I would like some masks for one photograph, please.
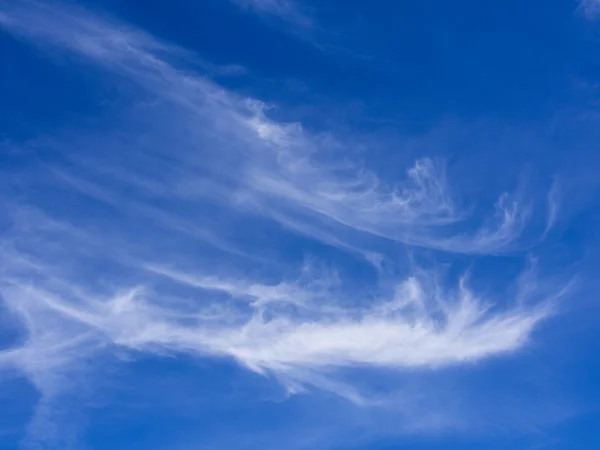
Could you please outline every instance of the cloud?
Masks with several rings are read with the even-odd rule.
[[[514,305],[498,299],[482,298],[469,289],[463,278],[456,287],[450,287],[428,272],[418,271],[396,283],[393,289],[350,292],[338,276],[307,266],[298,277],[269,284],[253,279],[225,276],[205,271],[184,272],[161,264],[144,263],[123,279],[134,286],[110,287],[104,290],[75,281],[86,277],[76,269],[88,265],[88,255],[62,249],[80,248],[69,227],[59,227],[51,223],[42,226],[43,216],[37,216],[37,226],[15,226],[11,239],[3,242],[1,294],[8,306],[20,317],[29,334],[24,347],[3,351],[1,360],[21,368],[43,392],[50,394],[60,387],[63,372],[73,361],[102,350],[108,345],[152,353],[177,352],[206,356],[232,358],[256,372],[275,376],[293,391],[312,385],[340,393],[358,402],[361,397],[336,379],[336,370],[354,367],[399,369],[432,369],[471,362],[515,351],[525,345],[537,325],[552,313],[552,301],[562,293],[545,292],[540,299],[532,275],[520,277]],[[173,288],[163,281],[191,288],[191,292],[183,297],[172,294]],[[38,242],[49,242],[50,235],[59,246],[40,249]],[[51,263],[66,257],[72,260],[57,267]],[[107,253],[112,252],[108,238],[95,236],[107,245]],[[102,259],[100,252],[91,255],[92,259]]]
[[[257,132],[261,138],[274,143],[280,150],[275,165],[267,164],[251,172],[253,190],[263,194],[264,200],[272,210],[279,207],[278,200],[284,200],[281,208],[294,215],[295,222],[306,221],[308,216],[331,220],[346,227],[409,244],[462,253],[496,253],[510,248],[525,226],[528,216],[528,210],[517,197],[504,193],[495,205],[495,219],[474,232],[460,234],[454,227],[466,218],[466,212],[457,207],[447,184],[443,163],[427,158],[417,160],[414,166],[407,171],[407,180],[402,185],[387,186],[372,172],[351,164],[339,165],[314,163],[309,152],[317,145],[303,142],[304,137],[292,137],[299,133],[299,128],[289,130],[264,119],[254,122]],[[303,153],[294,149],[299,143]],[[453,234],[446,238],[447,229]]]
[[[328,390],[363,406],[377,402],[344,375],[350,370],[435,371],[513,353],[525,347],[540,324],[554,313],[555,300],[565,293],[560,285],[541,293],[529,272],[487,296],[470,286],[465,277],[441,277],[442,268],[408,269],[396,263],[398,248],[466,255],[490,255],[518,251],[532,211],[524,193],[498,193],[496,204],[478,208],[464,203],[442,158],[422,155],[399,178],[386,179],[367,161],[356,161],[354,138],[334,131],[318,133],[298,123],[284,123],[269,117],[269,107],[257,99],[241,96],[190,70],[185,63],[190,53],[130,27],[75,8],[31,2],[2,4],[0,26],[44,51],[59,49],[127,83],[125,98],[133,104],[118,127],[100,132],[77,130],[34,143],[56,157],[56,161],[5,176],[17,178],[21,195],[2,198],[8,231],[0,237],[0,297],[21,322],[26,339],[0,352],[0,367],[21,370],[41,393],[40,423],[44,423],[48,411],[71,385],[67,375],[121,351],[231,359],[253,372],[277,379],[292,393],[310,389]],[[314,247],[320,242],[361,257],[378,270],[347,267],[328,270],[300,264],[292,255],[299,235]],[[293,13],[291,2],[252,2],[253,7],[282,15]],[[544,236],[556,218],[555,195],[549,195],[550,218]],[[389,283],[381,283],[382,261],[393,266]]]
[[[232,358],[256,372],[273,375],[295,389],[307,384],[338,391],[333,371],[347,367],[362,367],[400,369],[433,368],[466,363],[517,350],[526,343],[534,328],[551,313],[549,298],[532,303],[523,301],[514,307],[494,312],[493,303],[477,297],[462,280],[455,290],[436,284],[434,278],[409,277],[397,285],[390,297],[376,297],[369,300],[351,294],[338,287],[335,278],[322,278],[310,272],[301,279],[273,284],[263,284],[253,280],[226,279],[210,274],[190,274],[156,266],[144,267],[150,273],[193,288],[197,301],[187,306],[176,300],[164,301],[168,292],[137,286],[106,296],[91,292],[69,280],[52,281],[56,274],[43,272],[35,284],[13,274],[19,263],[4,261],[2,296],[10,307],[23,318],[29,337],[25,347],[4,354],[4,360],[20,367],[33,378],[37,386],[45,391],[54,389],[55,368],[61,368],[87,352],[103,348],[104,343],[147,352],[179,352]],[[535,293],[522,292],[530,298]]]
[[[496,206],[496,218],[475,231],[461,231],[467,212],[458,208],[447,183],[443,162],[426,157],[419,159],[407,173],[407,180],[399,184],[383,182],[374,172],[356,163],[340,162],[351,143],[330,134],[309,134],[299,123],[277,123],[266,116],[266,105],[257,100],[239,97],[203,77],[179,69],[167,61],[182,52],[139,31],[101,21],[84,13],[39,6],[37,8],[15,9],[5,23],[8,29],[31,38],[41,45],[54,44],[72,51],[116,73],[123,75],[179,108],[175,114],[193,122],[199,131],[192,142],[186,142],[177,158],[182,166],[193,163],[211,172],[210,187],[204,195],[217,195],[220,201],[228,199],[240,207],[297,224],[297,229],[314,230],[314,235],[326,235],[333,224],[409,244],[463,253],[498,253],[513,249],[528,220],[527,206],[517,196],[502,192]],[[182,172],[178,184],[194,185],[200,178]],[[207,159],[198,162],[195,149],[203,140]],[[227,158],[212,154],[211,146],[229,154]],[[215,129],[230,136],[228,143],[214,133]],[[222,162],[233,158],[237,161],[236,168]],[[168,122],[162,122],[164,129],[172,125]],[[186,195],[185,190],[179,189],[178,195]],[[166,106],[164,114],[172,112]]]

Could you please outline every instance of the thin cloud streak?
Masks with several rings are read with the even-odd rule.
[[[310,135],[300,124],[281,124],[268,119],[264,113],[265,107],[260,101],[240,98],[204,78],[176,69],[161,56],[171,48],[138,31],[110,25],[85,15],[79,20],[73,13],[41,8],[16,11],[5,23],[10,30],[75,51],[83,56],[127,77],[158,95],[183,107],[203,130],[217,129],[231,134],[232,140],[218,149],[226,151],[240,163],[238,169],[218,164],[218,159],[202,165],[213,174],[213,192],[221,191],[219,202],[224,196],[247,210],[262,211],[269,217],[291,217],[306,229],[322,227],[320,220],[333,221],[345,226],[404,243],[460,253],[499,253],[513,249],[527,221],[527,209],[506,194],[502,194],[496,206],[498,221],[472,233],[455,228],[447,232],[448,224],[459,224],[466,218],[464,211],[457,210],[446,182],[443,164],[427,158],[419,160],[408,172],[408,180],[404,186],[387,186],[372,172],[358,165],[322,162],[323,156],[333,157],[344,144],[329,136]],[[202,136],[210,141],[214,137]]]
[[[211,275],[193,275],[149,265],[150,272],[196,289],[198,300],[190,310],[160,301],[161,292],[136,286],[108,297],[91,293],[67,281],[57,284],[42,277],[35,286],[4,269],[1,294],[14,313],[22,317],[29,336],[26,347],[3,354],[3,362],[15,364],[33,377],[37,386],[44,390],[51,389],[52,373],[80,355],[82,349],[102,348],[106,343],[147,352],[171,351],[233,358],[257,373],[271,373],[291,386],[314,385],[321,388],[335,388],[335,378],[327,375],[331,370],[356,366],[404,369],[424,367],[433,368],[466,363],[517,350],[525,344],[534,328],[551,313],[550,297],[525,308],[526,302],[502,312],[491,312],[490,303],[478,297],[461,282],[458,288],[450,289],[435,285],[432,279],[408,278],[397,286],[392,298],[375,298],[366,305],[361,298],[353,299],[354,306],[347,306],[349,293],[339,290],[331,280],[309,275],[309,284],[293,281],[270,286],[253,281],[224,279]],[[214,293],[226,294],[227,301]]]

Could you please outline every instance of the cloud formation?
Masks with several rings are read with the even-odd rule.
[[[110,295],[100,295],[59,276],[50,264],[5,254],[2,263],[3,271],[2,296],[12,310],[23,319],[29,337],[22,348],[6,350],[2,354],[3,364],[14,364],[32,376],[37,386],[45,390],[53,388],[55,370],[92,351],[102,349],[108,344],[148,352],[179,352],[233,358],[253,371],[276,376],[294,390],[306,385],[336,390],[335,370],[350,367],[405,369],[410,368],[434,368],[471,362],[516,350],[526,343],[537,324],[552,312],[551,297],[540,303],[526,283],[517,294],[521,302],[507,309],[494,311],[493,303],[474,294],[462,278],[456,289],[443,286],[424,274],[409,277],[399,283],[386,298],[374,295],[368,300],[345,291],[334,276],[320,276],[308,268],[299,279],[270,284],[241,279],[226,279],[209,274],[180,272],[162,266],[148,265],[138,268],[152,275],[153,282],[145,286],[137,285]],[[161,279],[192,288],[192,304],[159,289]],[[37,267],[38,280],[31,282],[30,266]],[[68,245],[68,236],[59,240]]]
[[[528,220],[528,205],[517,195],[501,192],[493,215],[477,230],[461,229],[469,215],[456,202],[448,185],[443,162],[424,157],[408,170],[406,180],[392,183],[382,181],[372,170],[343,158],[348,143],[330,134],[321,135],[308,132],[299,123],[279,123],[266,117],[266,105],[259,101],[241,97],[225,90],[203,77],[179,69],[167,61],[183,51],[157,41],[139,31],[101,21],[83,13],[39,7],[31,9],[16,9],[4,22],[7,29],[32,38],[40,45],[51,43],[75,52],[88,60],[126,77],[179,108],[177,115],[185,114],[186,121],[193,121],[197,128],[195,140],[186,143],[177,157],[182,165],[194,164],[211,173],[210,179],[185,179],[182,173],[178,185],[210,186],[205,195],[214,195],[277,220],[293,220],[297,227],[323,234],[332,226],[342,226],[405,243],[455,252],[474,253],[498,253],[513,249]],[[206,142],[205,151],[211,157],[201,161],[193,154],[200,142]],[[228,158],[213,154],[210,145],[228,154]],[[227,142],[213,133],[215,129],[230,136]],[[224,160],[236,159],[236,167],[228,166]],[[183,196],[190,193],[179,187],[177,195]]]
[[[493,255],[517,250],[532,211],[522,192],[500,194],[484,215],[474,215],[472,205],[464,205],[441,158],[420,156],[401,178],[387,181],[365,163],[352,159],[352,140],[332,133],[316,133],[297,123],[281,123],[269,117],[269,107],[257,99],[243,97],[186,68],[186,51],[125,25],[63,6],[16,2],[2,5],[0,26],[44,51],[60,49],[126,82],[153,98],[141,100],[131,93],[134,114],[127,115],[122,129],[98,135],[88,131],[79,139],[59,135],[43,144],[59,155],[55,164],[33,168],[18,179],[25,186],[21,197],[3,197],[9,229],[0,239],[0,296],[21,322],[26,338],[0,352],[0,367],[21,370],[48,400],[65,388],[65,372],[96,356],[121,349],[158,354],[177,354],[234,359],[249,370],[278,379],[292,393],[311,387],[332,391],[359,404],[369,403],[358,389],[341,380],[346,369],[430,370],[473,362],[518,351],[526,345],[538,325],[553,313],[553,301],[564,293],[560,288],[541,294],[518,280],[496,296],[481,294],[470,288],[464,276],[442,277],[437,268],[402,271],[387,286],[375,277],[365,289],[356,289],[351,275],[310,267],[298,268],[280,255],[268,232],[256,240],[252,224],[360,254],[377,267],[388,256],[371,247],[373,240],[384,240],[386,248],[405,246],[466,255]],[[290,1],[255,1],[252,6],[276,14],[293,14]],[[65,208],[56,208],[37,193],[45,189],[60,193]],[[546,235],[556,216],[556,201],[553,194]],[[80,213],[81,204],[98,213],[95,221]],[[254,265],[261,258],[268,261],[258,270]]]

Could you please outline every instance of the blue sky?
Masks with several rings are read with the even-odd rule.
[[[422,449],[590,449],[600,447],[600,309],[596,276],[600,263],[599,93],[600,1],[308,1],[292,0],[52,1],[0,0],[0,449],[122,449],[167,450],[293,449],[361,450]]]

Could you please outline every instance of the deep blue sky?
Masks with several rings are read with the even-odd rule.
[[[600,309],[598,302],[600,191],[600,116],[597,112],[600,81],[600,1],[312,1],[290,0],[54,1],[0,0],[0,449],[142,450],[309,449],[338,450],[445,449],[584,450],[600,447]]]

